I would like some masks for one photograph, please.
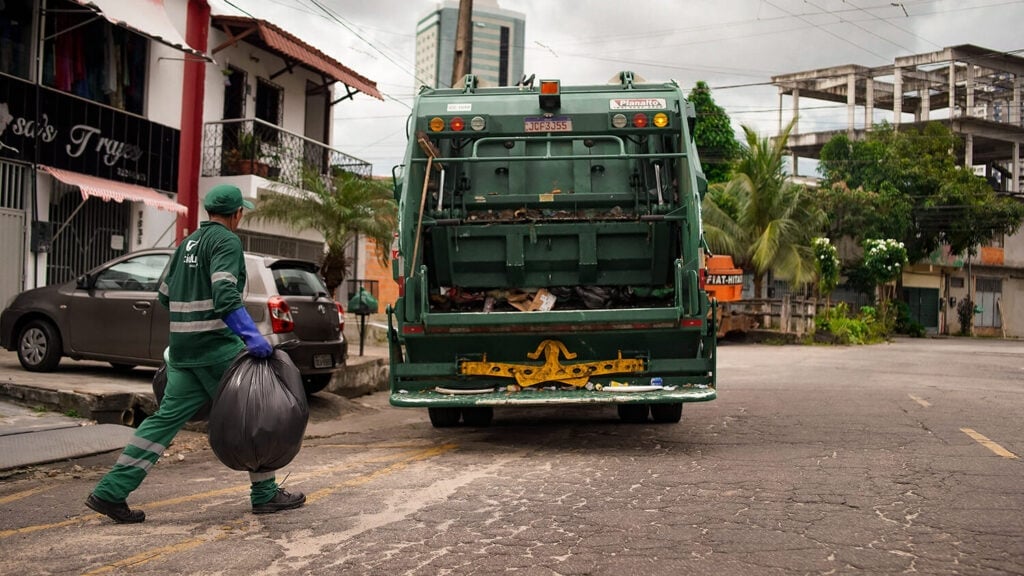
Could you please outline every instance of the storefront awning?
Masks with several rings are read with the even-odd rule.
[[[41,165],[38,167],[63,183],[80,188],[83,201],[91,197],[96,197],[108,201],[122,202],[126,200],[132,202],[141,202],[149,206],[162,210],[187,214],[187,207],[167,198],[160,193],[153,189],[115,181]]]
[[[164,0],[73,0],[79,4],[93,10],[113,24],[126,28],[176,49],[187,52],[207,60],[212,61],[206,54],[189,46],[181,34],[169,19],[164,6]]]
[[[218,15],[213,17],[213,24],[228,34],[228,40],[211,50],[211,55],[242,40],[281,56],[286,62],[286,70],[295,62],[322,74],[334,81],[341,82],[351,89],[381,100],[384,98],[377,89],[376,83],[364,77],[279,27],[267,21],[244,17]]]

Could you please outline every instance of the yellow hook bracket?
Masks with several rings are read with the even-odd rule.
[[[578,355],[569,351],[562,342],[550,339],[542,341],[534,352],[526,354],[530,360],[536,360],[544,355],[544,364],[488,362],[485,354],[482,361],[461,361],[459,365],[459,374],[468,375],[514,378],[519,386],[526,387],[547,382],[560,382],[577,387],[584,387],[591,376],[631,373],[643,373],[645,367],[642,359],[624,359],[620,349],[617,359],[567,364],[560,363],[560,356],[564,356],[567,360],[575,359]]]

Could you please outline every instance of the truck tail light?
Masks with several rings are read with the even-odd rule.
[[[455,117],[450,120],[449,126],[452,131],[463,131],[465,127],[465,121],[460,117]]]
[[[639,128],[643,128],[647,127],[648,123],[648,118],[646,114],[638,113],[633,116],[632,121],[634,127]]]
[[[294,323],[288,303],[280,296],[272,296],[267,303],[272,326],[272,330],[275,334],[291,332],[294,330]]]
[[[698,280],[700,290],[705,290],[707,281],[707,268],[700,268],[698,272]]]
[[[342,334],[344,332],[345,322],[345,312],[343,306],[340,302],[336,302],[336,304],[339,316],[339,329]]]

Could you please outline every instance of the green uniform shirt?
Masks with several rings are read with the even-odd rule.
[[[180,244],[172,257],[168,271],[159,290],[159,301],[170,310],[169,362],[176,367],[191,367],[212,365],[232,358],[245,348],[244,343],[222,320],[225,315],[243,306],[242,295],[246,280],[244,256],[240,239],[231,231],[220,223],[206,221]]]

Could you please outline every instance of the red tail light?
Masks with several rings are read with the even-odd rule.
[[[702,291],[705,289],[707,280],[707,268],[702,268],[698,272],[698,276],[699,287]]]
[[[345,312],[343,307],[341,303],[336,302],[336,304],[339,316],[339,328],[342,333],[344,332],[345,322]]]
[[[294,331],[294,323],[288,303],[280,296],[272,296],[267,303],[271,321],[273,333],[285,333]]]
[[[405,275],[399,275],[397,280],[398,290],[398,296],[402,298],[405,294]]]

